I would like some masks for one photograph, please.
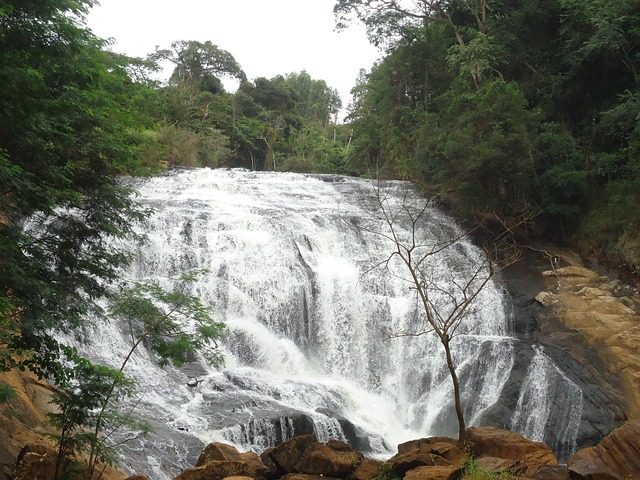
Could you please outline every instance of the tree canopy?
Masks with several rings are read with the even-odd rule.
[[[384,48],[387,54],[358,80],[350,112],[353,140],[348,162],[360,172],[379,172],[387,176],[411,179],[455,202],[460,212],[477,218],[500,218],[507,223],[523,214],[536,214],[529,230],[550,240],[568,243],[586,252],[608,255],[610,261],[640,267],[640,247],[631,240],[639,235],[640,215],[626,206],[637,202],[638,181],[638,68],[640,64],[640,1],[632,0],[616,2],[571,0],[506,1],[502,0],[421,0],[413,2],[398,0],[336,0],[334,10],[338,27],[345,28],[353,21],[363,21],[372,42]]]

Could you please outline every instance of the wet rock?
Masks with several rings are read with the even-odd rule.
[[[134,475],[132,476],[128,477],[124,480],[150,480],[148,476],[144,475]]]
[[[627,421],[622,427],[616,429],[607,436],[597,446],[580,450],[570,457],[567,463],[570,471],[575,478],[600,478],[593,475],[608,475],[612,478],[635,478],[640,470],[640,420]]]
[[[620,425],[625,418],[629,398],[633,398],[633,382],[624,380],[621,365],[612,370],[610,361],[606,359],[601,346],[588,340],[586,331],[589,330],[590,298],[602,300],[603,295],[595,295],[593,291],[585,290],[582,295],[577,294],[581,290],[603,286],[602,291],[613,290],[612,296],[629,295],[628,289],[622,288],[620,282],[603,277],[598,273],[580,266],[578,261],[569,266],[550,270],[549,257],[532,252],[525,252],[523,259],[502,272],[511,298],[514,310],[514,331],[520,340],[515,345],[516,362],[499,400],[486,414],[483,423],[509,429],[508,419],[512,418],[518,401],[523,379],[530,364],[535,343],[543,346],[545,355],[582,391],[583,407],[575,443],[580,448],[593,445],[602,439],[604,433],[609,432]],[[562,462],[572,454],[573,439],[569,443],[559,435],[561,428],[549,428],[543,438]],[[566,297],[578,302],[581,313],[575,315],[575,322],[567,323],[563,313],[573,311],[575,304],[565,305]],[[543,291],[543,298],[539,298],[547,307],[534,299]],[[540,250],[550,250],[546,246]],[[631,352],[633,348],[624,350]]]

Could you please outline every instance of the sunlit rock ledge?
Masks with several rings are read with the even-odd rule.
[[[545,308],[550,309],[565,327],[581,334],[589,348],[599,356],[606,367],[606,373],[619,378],[627,410],[625,415],[629,418],[640,418],[640,297],[636,288],[621,281],[580,266],[568,266],[543,271],[550,289],[539,293],[536,298]]]

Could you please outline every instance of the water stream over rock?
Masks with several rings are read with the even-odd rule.
[[[314,432],[320,439],[341,438],[371,455],[389,455],[399,442],[431,435],[456,435],[451,383],[438,340],[431,336],[386,339],[386,332],[408,330],[416,319],[414,291],[398,276],[372,267],[388,256],[389,246],[380,237],[356,226],[367,216],[366,198],[374,193],[374,186],[366,180],[342,177],[206,169],[170,172],[163,177],[135,180],[140,202],[156,210],[145,226],[140,227],[149,238],[145,246],[133,246],[136,261],[124,275],[131,280],[156,280],[170,288],[170,277],[195,267],[209,270],[192,291],[213,309],[215,319],[226,323],[227,331],[224,341],[225,367],[215,371],[200,360],[181,370],[158,367],[149,353],[141,348],[125,371],[139,379],[141,397],[135,411],[156,429],[150,436],[125,443],[123,467],[162,480],[193,464],[204,443],[222,441],[257,451],[298,434]],[[491,282],[483,291],[461,334],[453,343],[453,352],[461,380],[468,425],[482,424],[500,398],[515,362],[516,341],[511,332],[509,309],[500,283]],[[513,417],[500,420],[534,440],[552,439],[558,452],[574,450],[581,410],[580,389],[539,350],[532,359]],[[118,368],[129,347],[127,338],[115,322],[98,326],[92,341],[80,347],[92,358]],[[434,257],[433,274],[445,287],[448,278],[482,253],[464,239],[445,255]],[[420,229],[426,235],[456,235],[457,228],[451,218],[433,209]],[[387,184],[391,195],[405,195],[408,186],[400,181]],[[548,403],[560,391],[571,392],[564,402]]]

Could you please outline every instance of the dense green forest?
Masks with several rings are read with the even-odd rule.
[[[1,79],[5,92],[2,98],[0,152],[3,193],[3,215],[21,217],[71,200],[65,196],[96,187],[118,174],[144,174],[175,165],[350,174],[409,179],[453,202],[460,214],[476,218],[497,217],[506,222],[533,215],[529,233],[580,248],[585,253],[606,254],[612,264],[640,265],[638,194],[639,109],[638,80],[640,25],[640,0],[603,1],[569,0],[422,0],[415,2],[372,0],[337,0],[334,8],[338,28],[348,28],[350,22],[364,22],[371,41],[384,52],[380,61],[357,78],[345,123],[339,116],[343,105],[337,91],[303,71],[249,80],[231,54],[210,42],[178,41],[138,59],[111,53],[106,42],[95,37],[84,25],[84,17],[94,0],[3,1],[0,11],[2,51]],[[160,64],[174,69],[168,82],[157,82]],[[222,78],[236,78],[239,88],[233,93],[225,92]],[[28,191],[29,195],[11,195],[18,188]]]
[[[476,218],[500,217],[504,223],[534,215],[530,233],[575,247],[587,254],[604,254],[612,265],[640,266],[640,156],[640,98],[637,86],[640,69],[640,0],[420,0],[413,3],[393,0],[338,0],[334,9],[341,27],[354,20],[365,22],[371,40],[385,50],[386,56],[369,72],[363,72],[355,88],[349,119],[354,138],[347,160],[354,171],[378,170],[388,176],[412,179],[434,192],[446,194],[463,214]]]

